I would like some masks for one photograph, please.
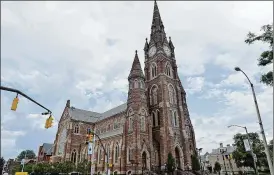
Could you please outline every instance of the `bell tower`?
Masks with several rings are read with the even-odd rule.
[[[194,131],[192,127],[185,101],[186,95],[178,75],[176,61],[174,52],[175,48],[171,40],[170,36],[168,41],[167,39],[164,26],[160,14],[157,2],[155,1],[151,28],[151,32],[149,42],[146,38],[144,49],[145,57],[145,78],[147,102],[152,124],[153,152],[155,158],[154,163],[159,166],[162,166],[166,163],[168,154],[171,153],[176,160],[176,162],[179,168],[184,169],[186,165],[191,165],[190,157],[194,152],[189,149],[195,145],[195,138],[193,143],[190,143],[191,139],[188,139],[187,133],[191,132],[193,134],[188,134],[194,136]],[[186,128],[186,122],[187,120],[187,127]],[[187,128],[190,131],[186,131]]]

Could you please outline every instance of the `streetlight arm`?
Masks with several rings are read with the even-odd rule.
[[[252,87],[253,87],[253,83],[251,82],[249,78],[244,71],[240,70],[245,76],[249,82]]]
[[[43,108],[47,110],[49,114],[50,113],[51,115],[52,112],[48,109],[31,98],[22,92],[16,89],[6,87],[2,86],[0,88],[2,90],[13,92],[14,92],[23,96],[36,104]]]

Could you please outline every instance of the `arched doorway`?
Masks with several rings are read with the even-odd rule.
[[[180,157],[180,153],[178,147],[176,147],[175,150],[175,157],[176,165],[178,169],[182,169],[181,164]]]

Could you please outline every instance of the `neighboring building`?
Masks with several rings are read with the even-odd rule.
[[[53,152],[53,144],[47,143],[45,143],[41,146],[39,146],[38,154],[37,158],[37,162],[49,162]]]
[[[54,143],[54,153],[52,157],[52,162],[61,161],[72,161],[78,163],[84,160],[90,160],[87,154],[86,135],[89,130],[94,130],[100,137],[109,157],[108,162],[112,164],[111,171],[120,174],[141,174],[144,169],[146,171],[164,166],[167,161],[168,153],[172,153],[175,158],[178,168],[185,169],[191,166],[191,155],[195,153],[196,146],[194,130],[191,122],[186,101],[186,93],[179,78],[173,44],[170,38],[168,42],[158,8],[157,3],[155,2],[151,29],[150,40],[145,42],[144,53],[145,51],[145,67],[143,71],[136,51],[131,70],[128,77],[129,85],[128,98],[126,103],[102,113],[93,112],[80,109],[71,106],[69,99],[58,124],[58,129]],[[106,162],[103,149],[96,139],[95,150],[95,172],[101,172],[106,171]]]
[[[205,169],[208,167],[212,167],[212,170],[214,170],[214,168],[215,162],[219,162],[221,166],[222,170],[220,171],[224,172],[226,168],[226,171],[232,172],[232,171],[236,172],[246,170],[250,170],[250,168],[238,168],[236,164],[234,159],[233,158],[229,160],[228,158],[231,153],[232,155],[232,153],[236,148],[228,144],[225,148],[222,143],[221,143],[219,148],[215,149],[212,150],[212,153],[207,154],[206,159],[207,160],[205,165]],[[221,150],[225,150],[226,151],[222,154],[221,155]]]

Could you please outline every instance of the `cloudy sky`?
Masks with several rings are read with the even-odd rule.
[[[127,77],[137,48],[143,67],[144,57],[143,48],[146,37],[149,37],[153,10],[153,2],[124,1],[110,2],[17,2],[1,2],[1,85],[19,89],[52,110],[55,118],[59,119],[65,106],[66,100],[70,99],[74,107],[101,112],[116,106],[126,101],[127,97]],[[257,59],[261,52],[269,46],[259,43],[250,46],[244,43],[246,35],[249,31],[259,32],[261,26],[273,22],[273,2],[211,2],[159,1],[158,4],[167,35],[171,36],[175,48],[180,77],[187,94],[187,101],[197,140],[197,146],[204,148],[204,153],[219,146],[220,142],[231,145],[233,135],[244,130],[236,128],[228,129],[227,125],[234,124],[247,126],[250,132],[259,132],[259,127],[250,89],[244,76],[232,69],[236,66],[240,66],[248,75],[254,84],[265,130],[268,139],[272,138],[273,118],[273,90],[259,82],[260,74],[272,67],[263,68],[257,67]],[[37,154],[38,146],[43,143],[53,142],[57,127],[44,129],[45,117],[40,115],[44,110],[21,96],[17,111],[11,111],[10,107],[15,94],[10,92],[1,91],[1,152],[5,159],[17,156],[19,152],[25,149],[33,149]]]

